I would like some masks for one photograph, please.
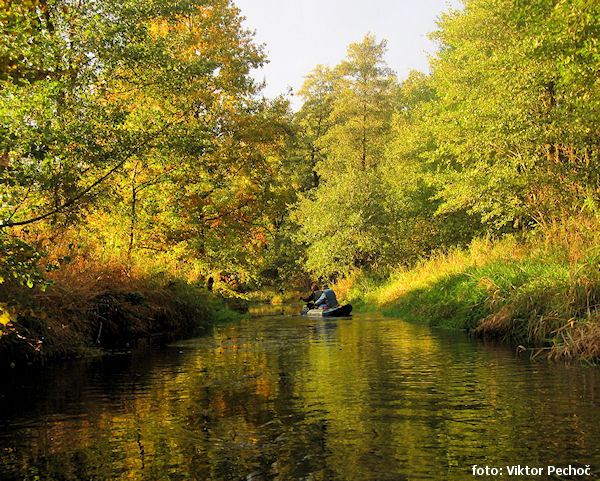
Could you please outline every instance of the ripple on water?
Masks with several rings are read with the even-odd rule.
[[[9,379],[0,389],[0,469],[6,479],[257,479],[330,479],[349,480],[416,479],[465,481],[471,465],[578,463],[600,466],[600,378],[597,370],[535,362],[516,357],[511,348],[477,342],[460,333],[447,332],[375,316],[358,315],[351,319],[317,320],[288,316],[267,316],[217,328],[211,336],[176,343],[168,347],[95,360],[68,363]]]

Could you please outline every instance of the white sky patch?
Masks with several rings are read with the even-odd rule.
[[[290,88],[295,92],[300,88],[306,75],[319,63],[335,67],[346,55],[347,46],[351,43],[360,42],[368,32],[375,34],[377,40],[386,39],[388,43],[387,62],[401,80],[407,76],[410,70],[428,71],[428,55],[435,51],[436,45],[426,35],[436,29],[436,21],[442,13],[462,6],[459,0],[365,0],[233,0],[245,18],[244,27],[256,32],[255,41],[266,45],[265,50],[270,62],[261,69],[253,72],[253,76],[259,81],[265,80],[267,84],[263,92],[268,98],[287,93]],[[300,99],[292,97],[293,108],[300,108]]]

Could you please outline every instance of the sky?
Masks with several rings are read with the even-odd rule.
[[[269,63],[251,74],[259,81],[265,80],[267,84],[263,92],[268,97],[286,94],[290,88],[295,92],[301,87],[305,76],[319,64],[334,66],[346,57],[347,46],[352,43],[360,42],[368,32],[373,33],[378,40],[386,39],[388,43],[387,62],[401,80],[407,77],[410,70],[428,71],[428,54],[435,52],[436,45],[426,35],[436,29],[436,19],[451,8],[460,8],[461,3],[457,0],[233,0],[245,18],[244,27],[255,32],[255,42],[264,44]],[[297,110],[300,106],[300,99],[292,96],[292,107]]]

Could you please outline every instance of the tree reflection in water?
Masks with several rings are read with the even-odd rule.
[[[510,349],[480,344],[459,333],[447,333],[394,320],[368,316],[329,321],[293,317],[269,316],[217,329],[213,335],[162,349],[58,365],[33,373],[16,373],[2,386],[1,413],[4,428],[0,437],[0,471],[4,480],[105,480],[123,478],[136,480],[241,479],[381,480],[392,479],[464,480],[473,464],[496,466],[519,463],[534,466],[576,463],[600,466],[598,370],[517,360]]]

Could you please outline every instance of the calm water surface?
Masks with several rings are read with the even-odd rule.
[[[516,357],[512,349],[479,343],[460,333],[445,332],[373,315],[327,321],[280,315],[249,319],[241,324],[216,328],[213,335],[155,349],[85,361],[64,363],[30,373],[14,371],[4,374],[0,395],[0,479],[13,480],[386,480],[599,479],[597,474],[587,477],[472,477],[472,464],[502,467],[518,464],[532,466],[591,465],[594,473],[600,472],[600,374],[598,369],[544,363]]]

